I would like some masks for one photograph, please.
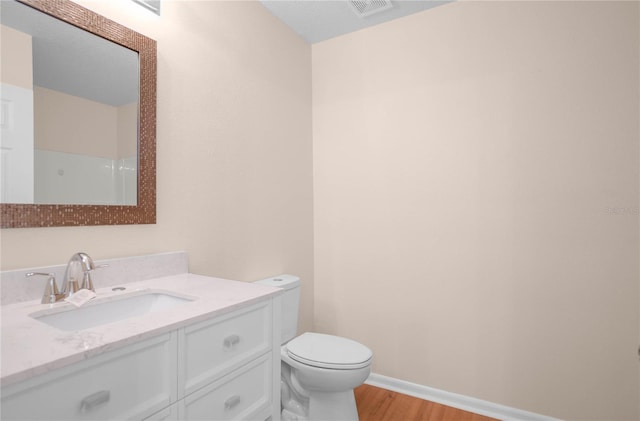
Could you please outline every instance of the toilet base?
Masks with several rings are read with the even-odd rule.
[[[309,420],[336,421],[358,421],[359,419],[353,390],[335,393],[321,392],[312,392],[309,401]]]
[[[292,374],[291,366],[282,362],[281,397],[282,421],[359,421],[353,388],[336,392],[330,392],[314,390],[304,390]]]
[[[305,411],[295,411],[285,408],[282,411],[282,421],[359,421],[354,394],[352,390],[347,392],[331,393],[315,392],[309,398],[308,405],[308,413],[302,415]]]

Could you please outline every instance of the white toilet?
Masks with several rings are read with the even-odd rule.
[[[282,421],[358,421],[358,416],[353,389],[363,383],[370,374],[370,366],[373,354],[369,348],[355,341],[341,337],[316,333],[304,333],[296,338],[300,292],[300,278],[290,275],[282,275],[257,281],[261,284],[283,288],[282,306],[281,389]]]

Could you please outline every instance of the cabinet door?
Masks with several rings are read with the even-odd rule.
[[[177,401],[177,354],[177,332],[168,334],[98,356],[20,383],[2,388],[2,420],[73,420],[142,419]]]
[[[210,420],[243,420],[264,419],[265,410],[271,406],[271,353],[268,353],[217,381],[208,385],[179,401],[179,419],[183,421]]]
[[[180,398],[186,396],[246,363],[269,351],[272,343],[272,310],[271,301],[266,301],[249,307],[241,309],[229,314],[189,326],[179,330],[179,386],[178,393]]]

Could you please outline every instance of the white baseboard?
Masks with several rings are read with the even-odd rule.
[[[505,421],[559,421],[558,419],[533,413],[478,399],[441,390],[373,373],[372,373],[365,383],[374,386],[452,407]]]

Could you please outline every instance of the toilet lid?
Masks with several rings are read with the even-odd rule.
[[[304,364],[322,368],[343,369],[355,369],[365,367],[369,365],[373,354],[369,348],[353,340],[337,336],[307,332],[292,340],[287,345],[287,351],[289,356],[293,359]]]

